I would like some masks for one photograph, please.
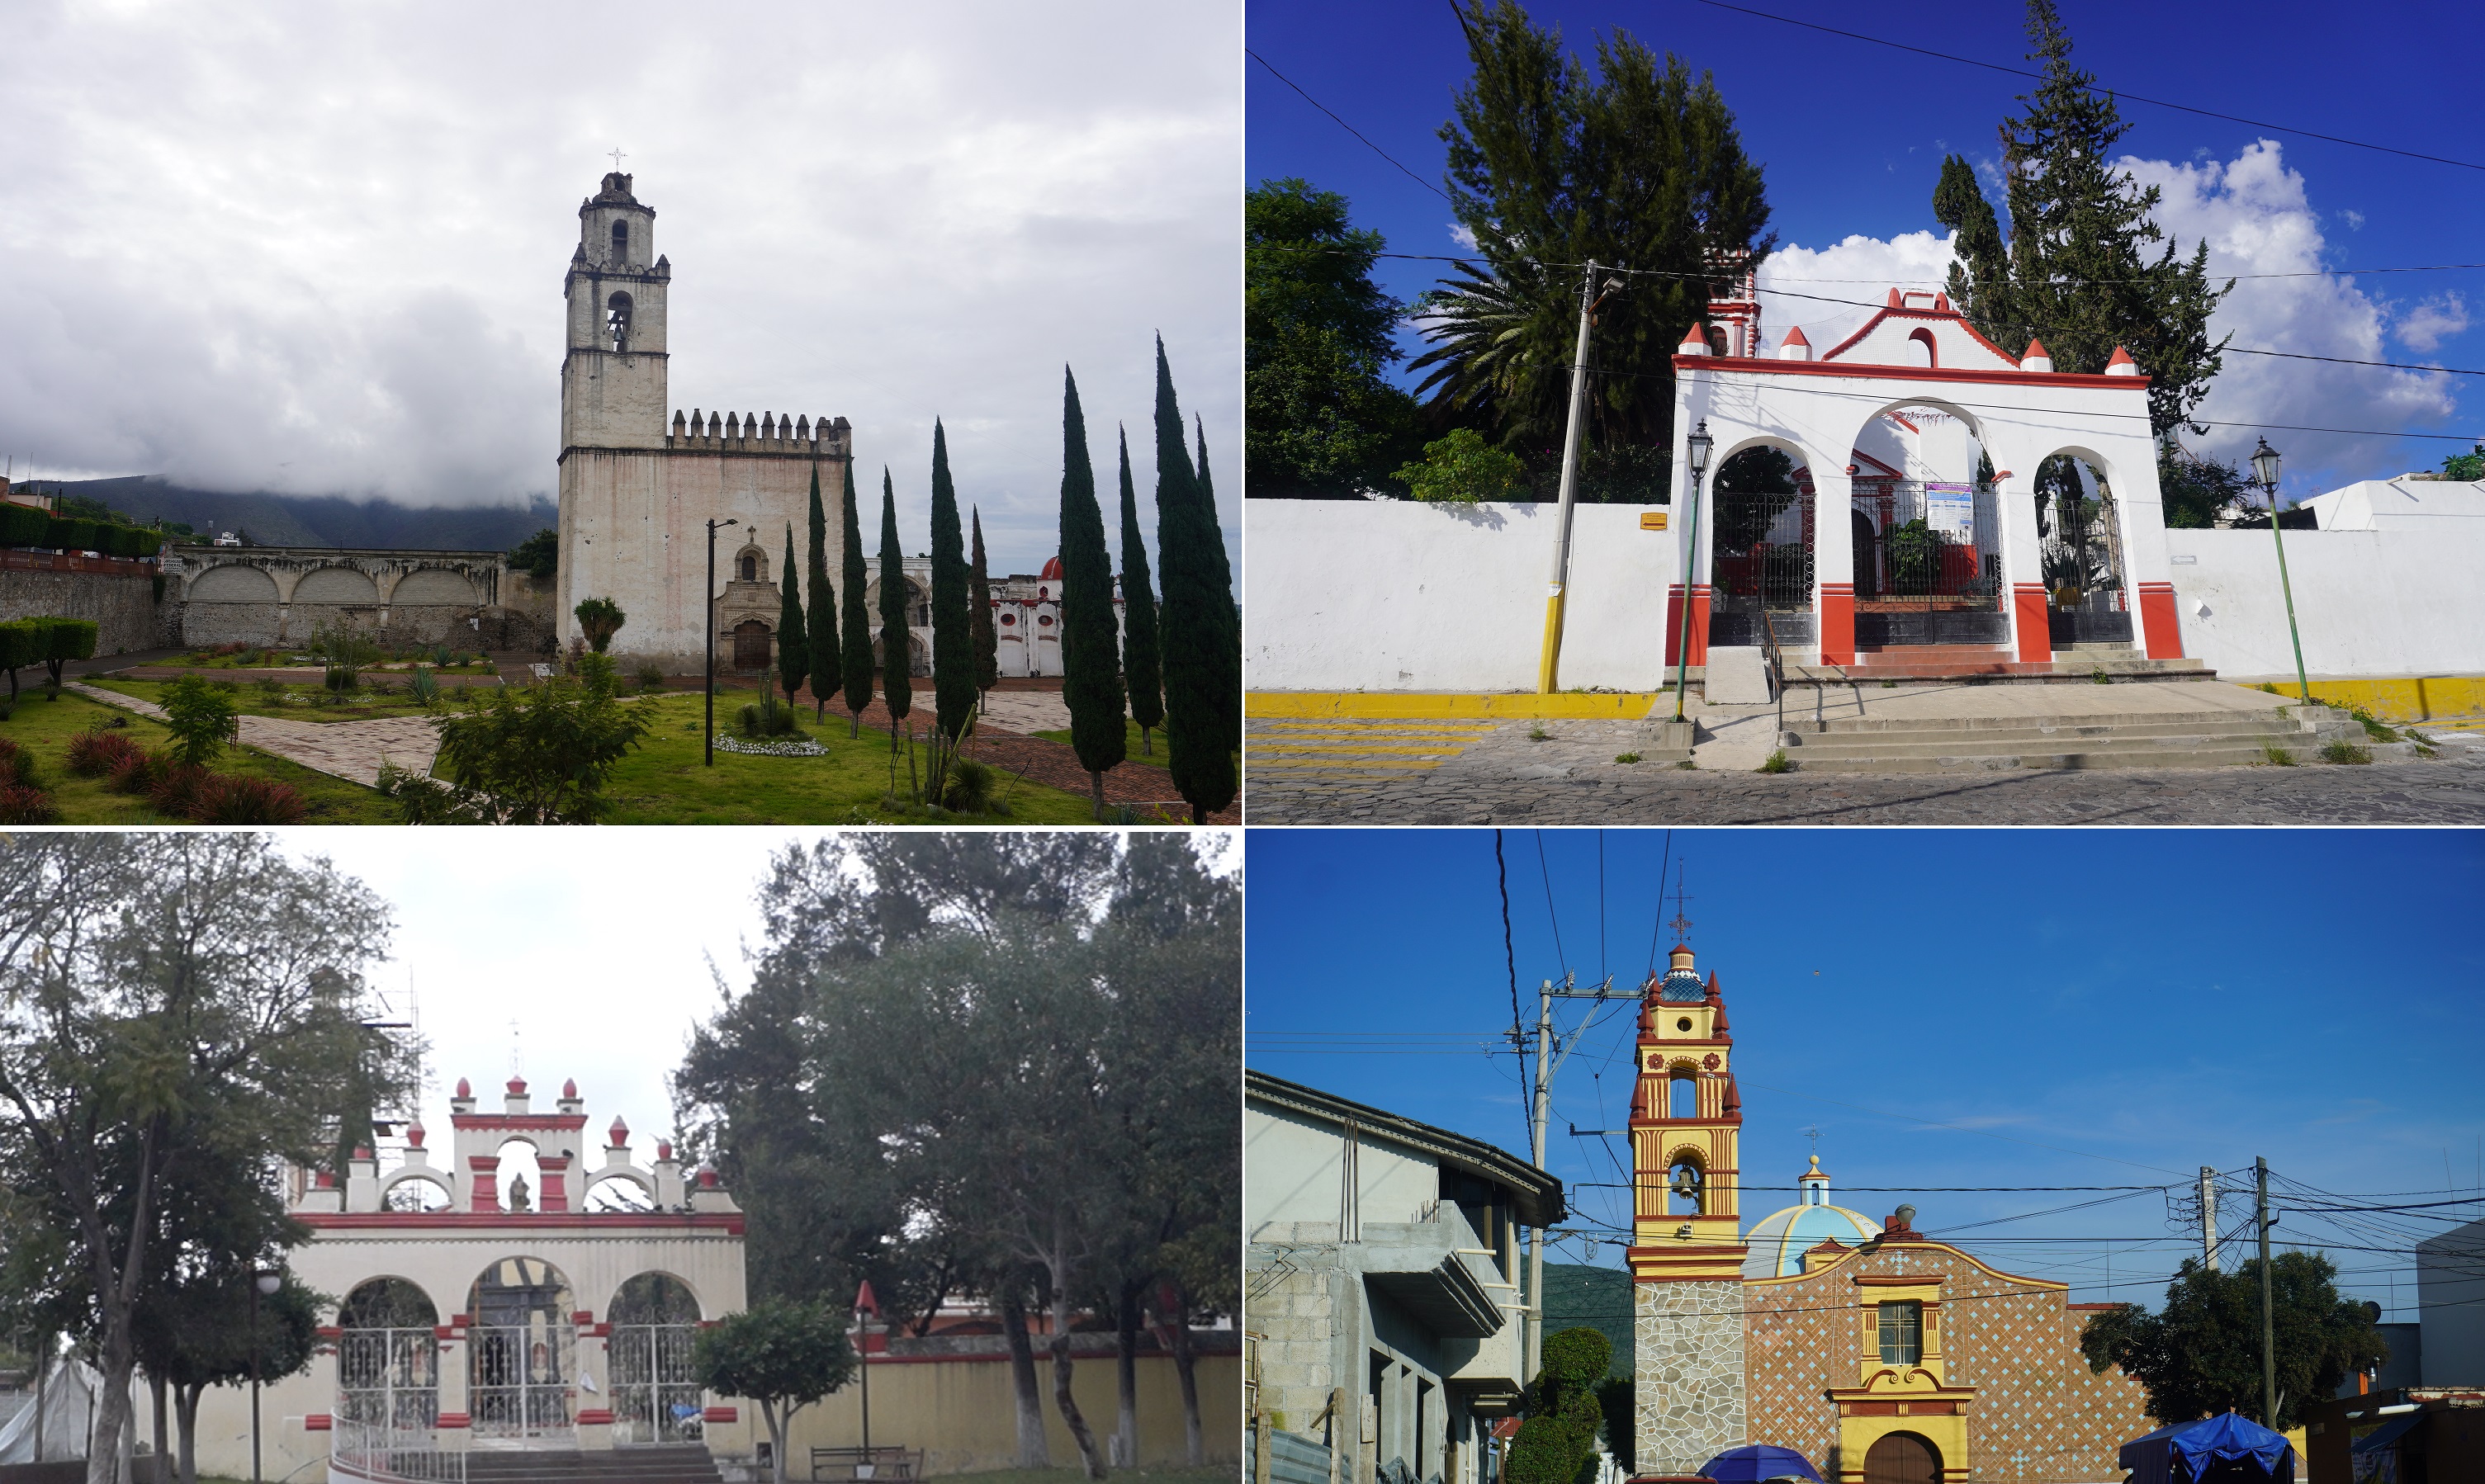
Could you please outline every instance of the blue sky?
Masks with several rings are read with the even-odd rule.
[[[1987,166],[1999,158],[1996,129],[2029,81],[1683,0],[1640,5],[1562,0],[1529,8],[1584,56],[1616,26],[1713,72],[1765,177],[1781,243],[1795,249],[1775,271],[1790,289],[1876,299],[1898,275],[1937,275],[1943,237],[1928,202],[1946,150]],[[2111,88],[2246,118],[2485,164],[2485,147],[2456,67],[2432,67],[2425,57],[2472,56],[2485,41],[2485,10],[2445,0],[2394,6],[2371,24],[2342,24],[2335,9],[2216,0],[2183,5],[2063,4],[2077,61]],[[2389,268],[2485,261],[2485,174],[2126,101],[2124,150],[2168,190],[2161,219],[2183,243],[2210,239],[2213,268],[2232,272]],[[1445,0],[1342,7],[1300,0],[1252,0],[1245,21],[1249,47],[1425,180],[1438,184],[1443,151],[1436,133],[1467,73],[1462,38]],[[2485,270],[2246,281],[2221,313],[2237,345],[2457,367],[2485,367]],[[1300,175],[1351,197],[1358,225],[1383,229],[1394,252],[1458,253],[1446,202],[1377,154],[1252,61],[1246,64],[1247,178]],[[2485,434],[2485,391],[2474,379],[2233,356],[2202,417],[2338,428]],[[1756,9],[2003,65],[2025,66],[2021,6],[1935,0],[1894,13],[1803,0],[1764,0]],[[2283,487],[2290,500],[2355,479],[2434,468],[2462,443],[2271,432],[2288,461]],[[1382,281],[1402,298],[1429,287],[1441,264],[1385,262]],[[1806,303],[1791,314],[1817,346],[1850,311]],[[2254,432],[2221,428],[2193,445],[2228,457],[2250,450]],[[1799,300],[1764,299],[1773,342]],[[1796,277],[1862,283],[1795,284]]]
[[[1727,998],[1744,1111],[1745,1185],[1791,1187],[1813,1144],[1845,1203],[1877,1218],[1912,1200],[1919,1228],[1956,1239],[2005,1269],[2073,1282],[2075,1301],[2154,1301],[2198,1233],[2171,1224],[2166,1197],[2144,1189],[2085,1209],[2032,1215],[2120,1194],[2025,1188],[2187,1183],[2205,1163],[2244,1184],[2256,1154],[2284,1181],[2403,1203],[2469,1200],[2436,1214],[2485,1216],[2485,1092],[2473,1068],[2485,1033],[2485,951],[2472,927],[2485,873],[2485,838],[2460,831],[1675,831],[1670,850],[1686,869],[1690,943]],[[1246,848],[1252,882],[1246,951],[1246,1056],[1249,1066],[1521,1151],[1526,1129],[1515,1057],[1472,1052],[1405,1054],[1461,1036],[1488,1042],[1513,1019],[1491,830],[1255,830]],[[1537,983],[1568,972],[1635,989],[1649,969],[1666,830],[1505,832],[1516,973],[1531,1020]],[[1568,1138],[1567,1128],[1619,1128],[1627,1116],[1631,1005],[1588,1033],[1556,1082],[1548,1161],[1592,1221],[1615,1218],[1622,1141]],[[2407,1245],[2452,1223],[2399,1212],[2348,1228],[2302,1208],[2282,1218],[2276,1238],[2330,1247],[2348,1287],[2410,1321],[2417,1314]],[[1619,1244],[1570,1241],[1560,1255],[1619,1266]],[[1746,1221],[1793,1201],[1791,1193],[1750,1190]],[[2222,1227],[2244,1241],[2248,1211],[2222,1199]],[[1556,1012],[1567,1028],[1590,1006]]]

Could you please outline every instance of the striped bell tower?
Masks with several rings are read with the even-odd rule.
[[[1748,1249],[1740,1237],[1738,1147],[1741,1112],[1731,1066],[1732,1043],[1724,1002],[1712,973],[1704,985],[1688,946],[1676,946],[1665,973],[1645,985],[1636,1048],[1638,1067],[1629,1126],[1635,1183],[1633,1241],[1626,1255],[1634,1282],[1635,1470],[1642,1480],[1695,1477],[1709,1459],[1747,1441],[1742,1267]]]

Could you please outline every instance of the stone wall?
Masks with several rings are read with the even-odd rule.
[[[1742,1286],[1738,1281],[1634,1282],[1634,1350],[1635,1471],[1640,1474],[1694,1475],[1714,1455],[1746,1443],[1745,1345]]]
[[[0,621],[41,615],[96,620],[98,625],[96,655],[108,656],[179,644],[178,606],[156,602],[154,578],[113,574],[0,569]]]

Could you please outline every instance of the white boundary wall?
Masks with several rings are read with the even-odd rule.
[[[2291,530],[2282,532],[2306,670],[2315,679],[2485,673],[2485,522],[2434,522],[2424,530]],[[2186,650],[2227,677],[2292,676],[2295,668],[2273,539],[2268,531],[2169,529],[2166,538]]]
[[[1535,688],[1558,507],[1555,503],[1488,502],[1461,506],[1404,501],[1288,500],[1244,500],[1245,688],[1257,690],[1527,691]],[[1646,691],[1662,684],[1665,605],[1679,544],[1671,532],[1640,529],[1640,516],[1664,505],[1574,505],[1570,589],[1559,680],[1563,687]]]

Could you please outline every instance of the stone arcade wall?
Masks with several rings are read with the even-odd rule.
[[[1637,1473],[1694,1474],[1717,1453],[1746,1443],[1745,1336],[1742,1284],[1732,1282],[1634,1282],[1634,1397]]]
[[[151,576],[0,568],[0,621],[36,616],[54,616],[96,620],[98,625],[97,656],[123,654],[179,643],[177,606],[157,603],[154,580]]]
[[[168,562],[174,641],[195,647],[228,643],[281,645],[307,643],[320,627],[351,627],[393,646],[443,643],[468,649],[538,651],[552,631],[533,584],[506,570],[503,553],[290,548],[182,548]]]

